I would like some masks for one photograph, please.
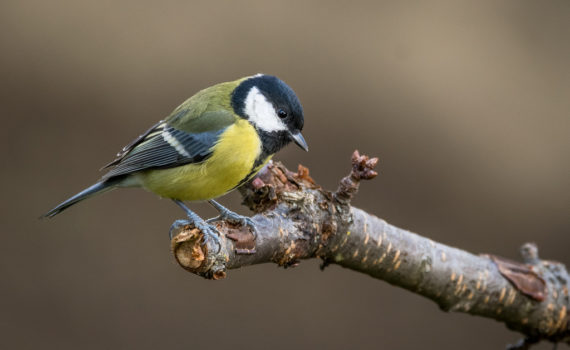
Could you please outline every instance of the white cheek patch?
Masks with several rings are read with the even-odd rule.
[[[254,86],[250,90],[245,101],[245,112],[251,122],[260,129],[269,132],[287,130],[286,126],[277,115],[273,106],[258,89],[258,88]]]

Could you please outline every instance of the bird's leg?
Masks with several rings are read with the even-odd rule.
[[[200,230],[204,236],[204,240],[202,244],[206,244],[207,240],[213,240],[218,246],[218,252],[221,247],[219,235],[217,228],[209,224],[188,208],[183,202],[179,200],[173,199],[173,201],[185,211],[187,215],[189,220],[176,220],[172,226],[169,233],[172,240],[172,235],[173,231],[177,230],[182,226],[191,225]]]
[[[221,220],[225,220],[233,223],[251,227],[254,240],[257,236],[257,232],[256,229],[255,224],[251,218],[243,216],[231,211],[220,204],[214,200],[207,201],[219,212],[219,216],[206,220],[208,223]]]

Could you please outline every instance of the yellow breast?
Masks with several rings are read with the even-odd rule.
[[[191,201],[207,200],[221,196],[236,187],[252,170],[254,164],[261,152],[261,142],[256,131],[251,124],[241,119],[234,124],[228,127],[226,131],[222,134],[213,149],[213,154],[204,162],[197,164],[189,164],[173,168],[149,170],[138,174],[139,181],[144,188],[163,197]]]

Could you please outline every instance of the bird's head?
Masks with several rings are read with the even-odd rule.
[[[263,74],[258,74],[242,81],[232,93],[232,107],[239,116],[249,121],[258,131],[264,147],[270,154],[275,153],[291,141],[295,142],[301,148],[308,152],[308,147],[301,133],[304,122],[303,110],[300,102],[293,90],[277,77]]]

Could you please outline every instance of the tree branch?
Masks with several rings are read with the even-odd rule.
[[[191,227],[180,228],[172,240],[172,249],[177,262],[188,271],[209,278],[217,279],[224,278],[228,270],[249,265],[272,262],[284,267],[296,266],[300,260],[318,257],[323,260],[322,268],[332,263],[361,272],[424,296],[434,301],[445,311],[457,311],[492,318],[505,323],[508,328],[523,333],[526,339],[511,349],[523,349],[541,340],[570,343],[570,278],[563,264],[539,259],[536,246],[528,243],[522,247],[523,264],[491,255],[477,255],[439,243],[400,228],[350,205],[350,201],[357,191],[361,180],[374,178],[377,159],[360,156],[356,150],[352,158],[352,172],[342,180],[336,192],[332,193],[321,188],[310,177],[307,169],[299,165],[298,173],[292,173],[279,163],[270,164],[251,182],[240,189],[246,205],[256,213],[252,218],[256,225],[258,234],[255,240],[248,228],[233,226],[226,222],[215,223],[223,236],[221,248],[210,242],[204,243],[201,232]]]

